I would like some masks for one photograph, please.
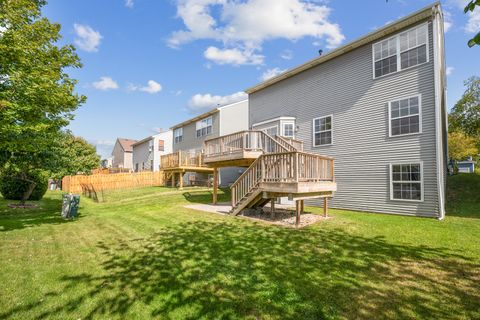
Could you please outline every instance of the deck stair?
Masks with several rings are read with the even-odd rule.
[[[334,159],[330,157],[304,152],[302,142],[294,139],[278,136],[271,136],[264,132],[252,130],[253,131],[243,131],[228,135],[214,138],[206,141],[204,161],[206,165],[216,168],[234,166],[242,166],[247,167],[246,171],[231,185],[232,201],[231,215],[237,215],[243,210],[249,208],[259,208],[279,197],[287,197],[292,200],[300,201],[303,208],[303,200],[314,198],[330,198],[336,190],[336,185],[334,175]]]

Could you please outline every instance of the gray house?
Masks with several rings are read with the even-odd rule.
[[[338,187],[330,207],[363,211],[389,213],[443,218],[445,213],[445,186],[447,162],[447,122],[445,100],[446,83],[445,68],[443,16],[439,2],[385,26],[341,47],[246,90],[249,95],[249,128],[263,130],[271,135],[278,134],[303,141],[305,151],[333,157],[335,161],[335,177]]]
[[[144,171],[160,171],[160,158],[161,156],[172,152],[172,131],[168,130],[145,138],[133,144],[132,143],[133,153],[133,169],[135,172]]]
[[[190,158],[198,158],[198,154],[202,153],[205,141],[212,138],[248,129],[248,100],[242,101],[219,107],[178,124],[172,127],[173,135],[173,153],[190,154]],[[235,167],[233,168],[222,168],[219,173],[219,183],[223,186],[227,186],[234,182],[244,170],[244,168]],[[209,179],[209,175],[213,172],[210,168],[209,172],[195,172],[191,171],[184,175],[184,183],[188,184],[193,181],[205,181]]]
[[[117,139],[112,152],[112,167],[114,168],[133,169],[132,160],[132,156],[133,150],[132,145],[138,141],[132,139],[118,138]]]

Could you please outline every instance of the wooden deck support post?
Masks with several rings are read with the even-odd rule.
[[[179,174],[179,189],[182,190],[183,188],[183,182],[184,174],[185,173],[181,172]]]
[[[218,185],[218,168],[216,167],[214,168],[213,177],[213,204],[217,204]]]
[[[171,180],[172,188],[176,187],[175,186],[175,172],[172,171],[171,176]]]
[[[304,211],[304,200],[301,200],[301,204],[300,202],[301,208],[301,212],[303,215]]]
[[[277,199],[273,198],[271,200],[271,219],[274,220],[275,218],[275,200]]]
[[[328,198],[326,197],[324,197],[323,209],[323,213],[324,217],[328,217]]]
[[[296,205],[296,215],[295,226],[298,227],[300,223],[300,200],[297,200],[295,201]]]

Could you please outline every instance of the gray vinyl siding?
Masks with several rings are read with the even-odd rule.
[[[152,151],[151,153],[149,149],[152,140],[148,140],[144,142],[133,146],[133,170],[137,169],[136,168],[136,164],[138,164],[138,171],[142,171],[142,167],[144,171],[149,170],[153,171],[153,169],[151,165],[152,160],[154,160],[153,144],[152,147]]]
[[[219,114],[218,112],[212,115],[212,134],[198,138],[196,136],[196,122],[191,123],[183,126],[183,140],[179,143],[173,142],[173,152],[182,151],[186,151],[195,150],[199,151],[203,149],[204,140],[219,136]]]
[[[338,189],[331,204],[332,207],[363,211],[432,216],[438,216],[438,204],[436,160],[435,108],[433,58],[432,26],[429,22],[429,62],[373,80],[372,43],[364,46],[258,91],[249,95],[250,112],[249,117],[250,126],[255,123],[281,116],[294,116],[299,130],[295,134],[297,139],[304,141],[305,151],[331,156],[335,158],[335,173]],[[424,202],[414,202],[390,200],[390,183],[389,164],[399,162],[419,162],[423,161],[424,195]],[[408,136],[389,137],[388,102],[393,100],[421,94],[422,133]],[[333,145],[314,147],[312,139],[313,131],[312,119],[333,114]]]

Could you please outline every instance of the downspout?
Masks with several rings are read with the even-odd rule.
[[[442,79],[442,75],[444,75],[444,65],[443,40],[443,21],[441,9],[438,4],[433,7],[433,25],[434,69],[435,107],[435,124],[436,146],[436,161],[437,181],[438,203],[438,219],[442,221],[445,217],[445,180],[444,171],[445,171],[443,158],[444,154],[443,146],[444,142],[443,143],[442,109],[442,98],[444,94],[444,79]]]

